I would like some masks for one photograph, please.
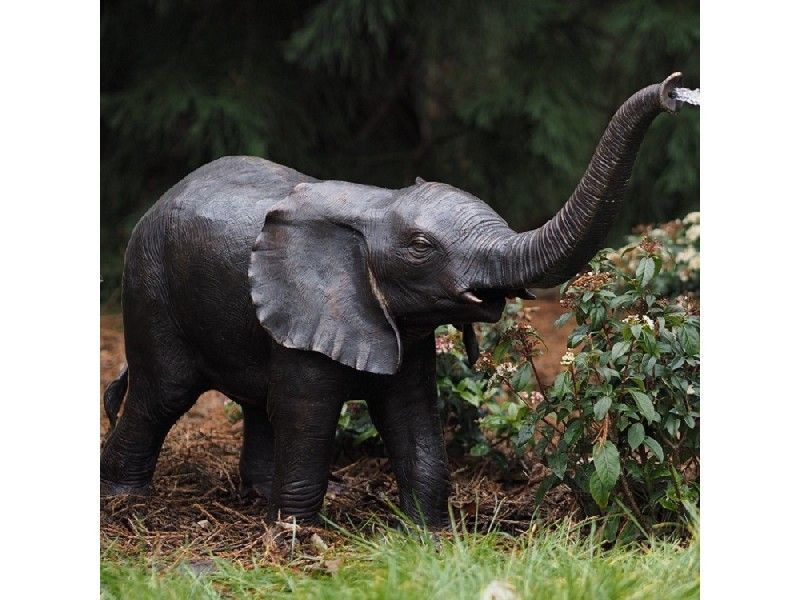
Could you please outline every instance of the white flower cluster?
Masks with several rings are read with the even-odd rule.
[[[455,349],[455,343],[451,336],[446,335],[436,336],[435,340],[436,354],[445,354],[450,352]]]
[[[647,315],[630,315],[624,319],[623,318],[623,322],[631,324],[638,324],[648,328],[651,330],[655,330],[655,325],[651,318]]]
[[[700,212],[698,211],[696,212],[692,212],[687,214],[683,221],[684,225],[698,225],[699,227],[700,221]]]
[[[679,278],[683,281],[688,281],[690,276],[700,270],[700,253],[693,247],[689,246],[676,255],[675,260]]]
[[[510,362],[505,362],[500,364],[496,368],[496,375],[501,378],[507,378],[511,376],[518,370],[517,366]]]
[[[699,253],[694,247],[689,247],[685,249],[680,251],[676,256],[676,262],[689,263],[695,260],[699,260]]]
[[[563,366],[569,366],[574,363],[575,359],[574,353],[568,350],[562,357],[560,363]]]
[[[521,391],[517,393],[520,399],[527,404],[532,405],[536,405],[540,403],[545,399],[542,393],[538,391],[524,392],[526,391]]]

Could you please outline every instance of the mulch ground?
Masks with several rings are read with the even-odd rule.
[[[239,497],[238,459],[241,440],[241,422],[231,423],[225,415],[223,394],[210,391],[176,424],[166,439],[156,470],[153,496],[100,499],[101,547],[125,554],[145,553],[152,558],[185,561],[202,567],[209,557],[241,559],[250,564],[280,562],[304,552],[318,554],[321,549],[336,545],[342,537],[335,526],[311,527],[267,522],[265,500]],[[452,488],[450,501],[456,516],[462,515],[471,530],[485,531],[492,527],[512,532],[526,532],[536,508],[533,494],[547,472],[542,464],[529,462],[510,472],[500,473],[488,459],[468,457],[451,460]],[[371,456],[347,456],[341,453],[333,467],[323,515],[333,523],[348,530],[398,522],[392,507],[397,503],[397,490],[386,458]],[[532,319],[550,350],[536,362],[538,369],[548,384],[555,377],[565,347],[568,328],[557,330],[551,324],[563,311],[555,297],[545,297],[528,304],[534,310]],[[110,315],[101,317],[101,393],[125,363],[120,315]],[[537,520],[558,520],[575,511],[577,502],[563,485],[548,492],[536,515]],[[110,426],[103,412],[101,399],[101,443]]]

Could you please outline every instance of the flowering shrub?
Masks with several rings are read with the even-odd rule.
[[[691,212],[683,219],[677,219],[654,227],[648,226],[638,228],[636,235],[628,236],[628,244],[619,250],[609,252],[607,258],[617,267],[629,275],[634,275],[639,263],[635,251],[644,235],[658,246],[658,255],[663,264],[661,269],[650,284],[650,291],[658,296],[672,296],[684,293],[698,293],[700,284],[700,212]]]
[[[592,262],[593,272],[579,277],[565,287],[562,302],[569,310],[562,319],[575,319],[577,327],[570,333],[567,352],[562,360],[563,369],[548,392],[548,399],[531,416],[531,420],[549,416],[544,441],[536,444],[535,451],[546,456],[555,480],[563,480],[581,495],[586,512],[607,511],[642,529],[658,522],[672,521],[699,500],[699,318],[691,301],[683,297],[676,300],[657,299],[649,286],[663,266],[659,246],[646,237],[633,253],[638,261],[634,277],[612,265],[603,251]]]
[[[589,273],[580,274],[562,288],[561,304],[567,309],[556,324],[574,323],[561,364],[562,369],[549,389],[541,383],[534,364],[545,348],[521,303],[511,303],[500,323],[480,327],[483,351],[473,371],[467,370],[457,331],[451,328],[439,330],[439,390],[449,415],[460,415],[454,439],[473,455],[487,455],[503,464],[521,455],[544,460],[552,472],[536,491],[540,497],[555,483],[566,483],[576,493],[586,514],[606,514],[605,533],[609,539],[633,537],[659,523],[675,523],[699,502],[699,303],[692,291],[699,289],[699,263],[691,249],[699,249],[699,214],[647,231],[648,235],[618,251],[607,249],[595,256]],[[660,297],[671,292],[689,292],[672,297]],[[480,428],[470,427],[477,417]]]

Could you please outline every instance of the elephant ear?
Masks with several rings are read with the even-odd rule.
[[[331,199],[330,189],[313,189],[325,184],[299,184],[293,193],[273,208],[266,216],[263,227],[252,249],[249,271],[251,295],[259,321],[277,342],[286,347],[320,352],[334,360],[358,370],[379,374],[395,374],[400,366],[402,352],[399,334],[368,264],[365,237],[352,225],[353,217],[344,213],[355,208],[341,195]]]

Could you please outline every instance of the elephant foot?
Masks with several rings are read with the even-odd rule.
[[[123,484],[110,482],[101,480],[100,489],[100,498],[122,497],[133,496],[149,496],[153,495],[154,491],[152,484],[139,485]]]
[[[271,482],[267,482],[265,483],[243,483],[240,485],[239,492],[241,498],[246,499],[262,498],[268,500],[271,498],[272,488]]]

